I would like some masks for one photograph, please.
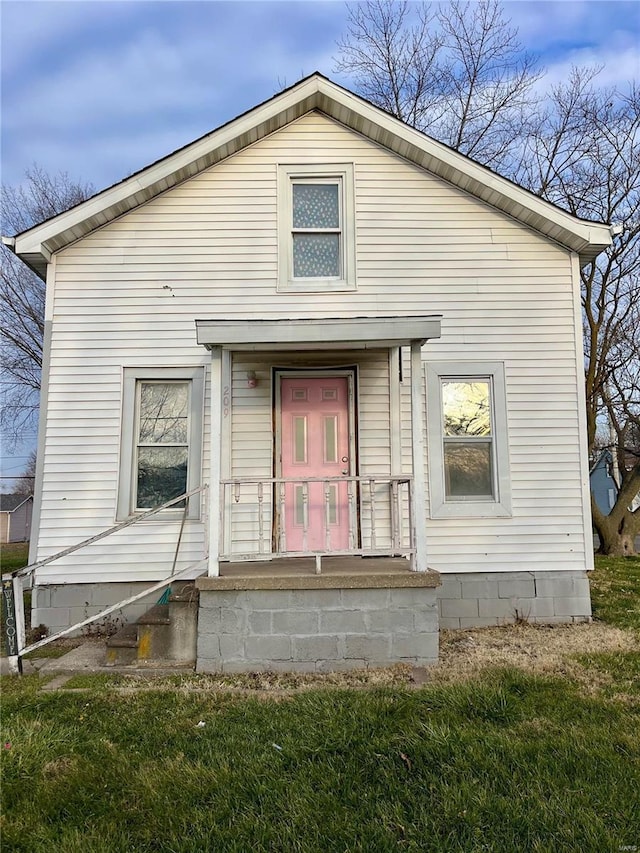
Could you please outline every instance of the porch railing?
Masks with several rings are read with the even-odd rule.
[[[413,484],[411,476],[366,476],[353,476],[290,478],[241,477],[221,481],[221,559],[234,561],[268,559],[277,556],[348,555],[385,556],[411,556],[415,550],[412,516]],[[341,505],[335,509],[336,499]]]

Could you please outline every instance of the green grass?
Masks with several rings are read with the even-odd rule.
[[[500,668],[456,684],[430,684],[416,691],[401,684],[357,690],[309,689],[271,697],[188,689],[206,684],[206,678],[177,676],[138,685],[119,675],[78,675],[66,684],[83,692],[42,692],[43,681],[36,676],[2,678],[2,722],[0,759],[4,815],[2,821],[3,849],[28,853],[119,853],[160,851],[234,853],[382,853],[404,851],[572,853],[577,850],[606,853],[640,845],[640,651],[581,654],[577,658],[588,677],[579,681]],[[637,600],[640,593],[640,559],[599,558],[591,577],[595,616],[627,630],[640,628]]]
[[[217,851],[425,851],[615,851],[640,839],[640,704],[584,696],[570,683],[508,671],[490,673],[479,681],[417,690],[309,691],[278,700],[167,691],[128,695],[102,690],[79,694],[39,692],[36,678],[5,679],[3,740],[12,744],[2,751],[5,849],[17,851]]]
[[[589,576],[591,588],[593,615],[597,619],[622,628],[640,629],[640,556],[616,558],[596,555],[595,562],[596,568]]]
[[[625,695],[640,699],[640,651],[630,651],[611,653],[594,653],[575,656],[577,661],[591,671],[603,672],[612,682],[601,689],[605,695]]]
[[[11,572],[28,564],[28,557],[29,543],[10,543],[0,546],[0,567],[3,572]]]

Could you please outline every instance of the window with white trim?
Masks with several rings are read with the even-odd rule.
[[[427,365],[427,410],[431,517],[478,517],[507,516],[511,514],[511,503],[504,367],[502,363],[432,363]]]
[[[200,485],[201,471],[204,376],[202,368],[186,369],[173,368],[148,370],[127,368],[124,372],[123,399],[122,439],[117,517],[122,519],[158,506]],[[199,518],[200,496],[189,499],[188,518]],[[164,513],[183,513],[184,502],[179,502]]]
[[[355,289],[355,239],[353,169],[352,163],[332,166],[306,164],[293,166],[279,165],[278,176],[279,273],[279,290],[317,291],[346,290]]]

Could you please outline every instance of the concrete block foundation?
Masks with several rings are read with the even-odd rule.
[[[31,621],[32,626],[45,625],[51,634],[68,627],[98,613],[109,606],[141,592],[152,585],[153,581],[144,582],[97,583],[75,584],[38,585],[33,587]],[[157,592],[129,606],[124,610],[116,610],[104,619],[112,627],[120,627],[127,623],[134,622],[157,602],[162,593]],[[85,630],[89,633],[95,629],[91,625]]]
[[[463,573],[442,575],[442,583],[437,592],[440,628],[453,629],[508,624],[520,621],[551,624],[589,621],[591,617],[591,607],[588,577],[586,571],[544,571],[538,572]]]
[[[523,622],[554,624],[588,621],[592,616],[587,571],[460,573],[439,575],[435,572],[365,575],[366,566],[355,576],[324,575],[299,577],[227,578],[200,578],[197,582],[200,592],[197,667],[201,672],[266,670],[327,671],[406,662],[419,667],[437,660],[438,629],[460,629]],[[32,591],[32,625],[45,625],[52,634],[148,587],[150,582],[38,585]],[[112,627],[134,622],[159,600],[159,592],[107,617]]]
[[[406,662],[417,667],[436,663],[438,655],[438,615],[435,595],[438,575],[432,572],[422,574],[406,572],[400,579],[398,575],[352,578],[331,576],[249,579],[201,578],[196,582],[200,595],[196,670],[202,673],[264,671],[326,672]]]

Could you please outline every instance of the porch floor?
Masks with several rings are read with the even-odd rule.
[[[266,561],[223,562],[220,566],[220,575],[216,577],[203,576],[197,579],[196,586],[202,590],[261,589],[362,588],[435,587],[440,585],[439,575],[436,571],[418,572],[411,571],[409,561],[402,557],[382,557],[366,558],[348,555],[323,557],[321,574],[316,574],[316,566],[314,557],[277,558]]]

